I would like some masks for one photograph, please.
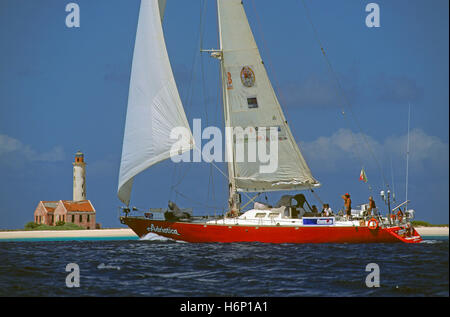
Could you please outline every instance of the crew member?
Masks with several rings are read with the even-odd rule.
[[[322,216],[326,216],[327,217],[332,215],[332,211],[331,208],[330,208],[328,203],[327,203],[323,205]]]
[[[345,212],[347,217],[347,219],[351,220],[351,202],[350,195],[351,194],[347,193],[341,197],[344,199],[345,208]]]
[[[401,209],[400,207],[398,208],[397,217],[398,221],[401,222],[403,218],[404,214]]]
[[[375,201],[374,201],[372,196],[370,196],[369,199],[368,214],[369,216],[372,215],[372,211],[374,216],[375,212],[376,206]]]

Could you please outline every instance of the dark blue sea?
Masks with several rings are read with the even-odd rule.
[[[151,238],[145,240],[96,240],[64,241],[18,241],[0,242],[0,296],[141,296],[164,297],[273,297],[335,296],[384,297],[400,296],[404,297],[449,296],[449,239],[429,239],[419,244],[267,244],[257,243],[209,244],[196,244],[177,242],[165,239]],[[67,287],[65,278],[72,272],[65,269],[69,263],[75,263],[79,269],[79,287]],[[366,270],[368,263],[375,263],[379,269],[379,287],[367,287],[365,278],[374,271]]]

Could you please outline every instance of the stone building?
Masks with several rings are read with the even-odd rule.
[[[73,223],[87,229],[95,229],[100,227],[96,222],[96,212],[90,200],[86,200],[86,190],[85,167],[84,156],[82,152],[78,151],[75,155],[75,162],[73,162],[73,200],[45,201],[40,201],[34,212],[34,222],[38,224],[45,224],[53,227],[57,222],[61,221],[65,223]]]
[[[93,206],[89,200],[77,201],[77,202],[65,200],[61,200],[59,201],[40,201],[34,213],[34,223],[43,224],[54,226],[59,221],[67,223],[73,223],[87,229],[96,229],[96,212]]]

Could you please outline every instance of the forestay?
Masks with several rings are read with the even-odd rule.
[[[170,157],[171,146],[176,142],[181,153],[190,150],[193,146],[192,134],[179,96],[166,49],[161,22],[165,4],[165,0],[141,0],[132,65],[126,120],[119,177],[118,195],[119,199],[128,205],[130,200],[130,196],[134,177],[142,171],[155,164]],[[177,127],[185,128],[186,132],[181,139],[170,139],[171,130]]]
[[[261,165],[268,165],[258,160],[251,162],[247,159],[236,162],[236,146],[243,146],[239,142],[247,143],[245,139],[236,138],[236,135],[227,137],[227,153],[232,153],[228,159],[232,161],[230,177],[234,178],[235,187],[237,191],[256,192],[282,190],[295,190],[316,187],[321,184],[313,177],[293,137],[271,84],[249,25],[241,0],[218,0],[219,31],[222,54],[222,79],[224,95],[225,126],[234,128],[239,127],[243,129],[250,128],[257,129],[273,127],[278,130],[278,163],[276,169],[272,172],[261,172]],[[269,138],[263,140],[269,153]]]

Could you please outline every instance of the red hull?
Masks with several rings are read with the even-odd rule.
[[[176,222],[172,222],[130,217],[122,217],[121,221],[132,229],[139,237],[143,237],[149,233],[154,233],[171,239],[189,242],[220,242],[224,243],[235,242],[291,243],[394,243],[398,242],[415,243],[422,241],[421,237],[414,228],[413,238],[405,238],[395,233],[400,227],[370,229],[366,227],[298,227],[262,226],[228,225]]]

